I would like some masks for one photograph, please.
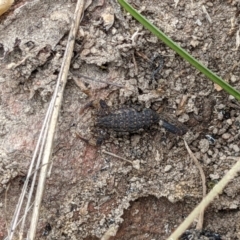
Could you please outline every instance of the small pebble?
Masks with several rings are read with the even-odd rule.
[[[220,175],[216,173],[215,174],[211,174],[209,175],[212,181],[213,180],[217,180],[221,177],[218,176]]]
[[[230,138],[231,136],[232,135],[228,133],[224,133],[222,136],[222,138],[226,140]]]
[[[212,156],[213,154],[212,150],[208,150],[207,154],[208,152],[208,155]]]
[[[92,47],[90,51],[91,51],[92,54],[96,54],[97,53],[97,49],[94,47]]]
[[[226,129],[225,128],[221,128],[218,133],[219,135],[223,135],[226,131]]]
[[[204,161],[208,166],[211,162],[211,158],[208,158]]]
[[[220,159],[221,161],[226,160],[226,155],[223,154],[223,155],[219,157],[219,161]]]
[[[232,148],[235,152],[239,152],[240,151],[239,147],[235,144],[234,145],[233,143]]]
[[[81,66],[77,63],[74,63],[72,67],[74,68],[72,69],[79,69],[80,67]]]
[[[178,119],[180,122],[187,122],[189,119],[189,115],[185,113],[181,115]]]
[[[209,147],[209,141],[206,139],[201,139],[199,143],[199,149],[200,149],[202,153],[206,153],[208,151]]]
[[[232,75],[230,79],[231,82],[234,83],[238,80],[237,79],[235,75]]]
[[[26,108],[24,108],[24,113],[26,113],[26,115],[30,115],[34,113],[34,108],[33,108],[30,106],[26,106]]]
[[[213,7],[213,3],[212,2],[208,2],[205,4],[209,7]]]
[[[172,166],[171,165],[167,165],[166,167],[165,165],[164,172],[169,172],[172,168]]]
[[[235,97],[231,95],[230,94],[228,98],[230,101],[235,99]]]
[[[227,124],[232,125],[232,119],[228,119],[226,120]]]
[[[214,132],[212,133],[216,135],[218,133],[218,129],[216,128],[214,128],[212,132]]]
[[[140,169],[140,161],[138,160],[136,160],[132,162],[133,168],[134,168],[138,170]]]
[[[202,23],[198,18],[195,23],[199,26],[203,25],[202,24]]]
[[[113,27],[111,31],[113,36],[114,35],[117,33],[117,29]]]
[[[234,203],[231,203],[229,207],[229,209],[237,209],[238,207],[238,205]]]
[[[219,104],[218,107],[218,109],[224,109],[226,106],[223,104]]]
[[[222,120],[223,119],[223,115],[220,111],[218,114],[218,120]]]

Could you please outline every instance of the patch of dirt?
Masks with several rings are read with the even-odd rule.
[[[197,168],[191,160],[184,145],[183,139],[156,126],[147,131],[133,134],[117,134],[110,131],[110,138],[99,147],[90,146],[77,137],[77,132],[88,139],[94,137],[94,117],[97,110],[90,108],[80,111],[91,100],[103,98],[112,109],[131,105],[151,108],[185,124],[189,130],[184,137],[203,168],[206,178],[208,192],[219,181],[236,161],[227,159],[228,156],[240,157],[240,105],[235,99],[227,94],[183,60],[154,36],[147,31],[114,1],[95,0],[85,11],[76,41],[73,58],[58,124],[58,129],[55,137],[51,175],[47,180],[37,232],[37,239],[165,239],[201,200],[202,194],[201,179]],[[75,6],[74,1],[35,1],[23,1],[22,5],[0,18],[0,91],[0,231],[0,238],[6,236],[9,223],[13,214],[47,108],[54,89],[67,41],[67,37]],[[235,41],[238,37],[239,11],[238,1],[187,1],[155,1],[136,1],[131,1],[133,6],[181,46],[240,91],[239,51]],[[207,209],[204,220],[204,229],[219,233],[223,239],[240,239],[239,190],[239,175]],[[162,55],[165,63],[160,72],[152,79],[152,69],[150,60],[157,55]],[[105,154],[103,150],[119,155],[127,161]],[[130,161],[138,161],[141,169],[136,169]],[[203,10],[203,5],[211,19],[211,23]],[[84,75],[96,80],[88,80],[80,75]]]

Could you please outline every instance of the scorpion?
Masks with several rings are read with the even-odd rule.
[[[141,110],[137,110],[137,108],[131,107],[125,107],[111,111],[108,105],[102,100],[99,101],[100,106],[100,110],[96,119],[95,123],[95,127],[102,129],[110,129],[116,132],[120,132],[137,133],[141,128],[145,130],[149,128],[153,125],[158,124],[164,128],[168,131],[179,136],[184,135],[187,131],[187,127],[182,123],[172,118],[171,121],[161,114],[149,108],[145,108]],[[96,143],[92,143],[85,139],[79,136],[83,140],[93,145],[101,145],[103,139],[99,138]],[[94,106],[93,101],[90,103],[84,107]]]

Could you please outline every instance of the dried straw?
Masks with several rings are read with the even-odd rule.
[[[26,217],[28,213],[32,206],[31,201],[34,187],[36,180],[37,174],[39,169],[41,169],[39,176],[38,184],[34,204],[33,211],[30,228],[28,234],[28,239],[33,240],[35,237],[38,219],[46,180],[48,166],[51,161],[51,156],[53,140],[54,135],[57,123],[58,116],[62,101],[64,89],[66,84],[74,46],[76,34],[77,34],[80,21],[84,8],[84,0],[78,0],[76,7],[72,24],[68,39],[68,41],[61,68],[55,90],[46,115],[43,124],[39,137],[28,172],[27,177],[25,182],[12,220],[7,239],[12,240],[16,229],[19,223],[22,221],[19,238],[20,240],[23,238],[23,234],[24,230]],[[32,177],[32,181],[30,191],[29,191],[27,204],[25,209],[23,217],[19,220],[19,216],[23,205],[24,199],[26,195],[28,185],[31,177]]]

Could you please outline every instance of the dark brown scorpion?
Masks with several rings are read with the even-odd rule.
[[[115,110],[110,111],[106,103],[102,100],[99,101],[101,109],[96,119],[95,126],[102,129],[111,129],[117,132],[127,132],[132,133],[137,132],[141,129],[146,129],[150,128],[153,124],[158,124],[164,128],[168,131],[179,136],[184,135],[187,131],[187,127],[182,123],[172,118],[171,121],[164,116],[149,108],[145,108],[139,111],[133,107],[126,107]],[[100,140],[94,145],[99,145],[103,142]],[[79,136],[82,139],[88,142],[87,140]]]

